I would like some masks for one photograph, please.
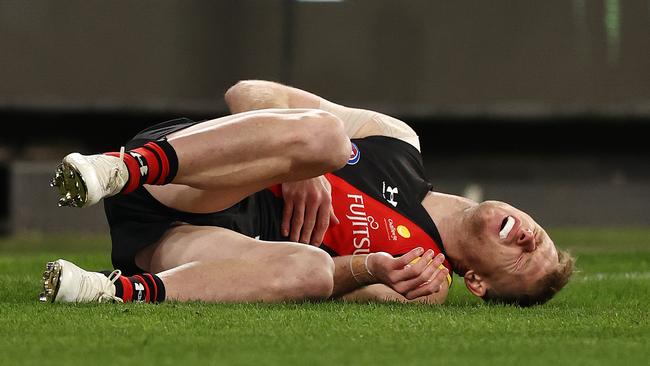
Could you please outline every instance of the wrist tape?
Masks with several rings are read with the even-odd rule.
[[[352,255],[350,259],[350,269],[353,276],[357,283],[361,285],[366,285],[374,282],[375,278],[368,268],[367,262],[370,255]]]

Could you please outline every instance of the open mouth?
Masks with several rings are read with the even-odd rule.
[[[510,216],[506,216],[503,220],[500,229],[499,235],[500,239],[506,239],[510,233],[513,227],[514,227],[515,221],[514,217]]]

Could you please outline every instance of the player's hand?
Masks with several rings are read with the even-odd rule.
[[[323,175],[310,179],[282,184],[282,191],[284,202],[283,217],[281,227],[281,233],[292,241],[319,246],[322,242],[326,231],[330,224],[335,225],[339,222],[332,208],[331,191],[331,185]]]
[[[441,253],[434,257],[431,248],[425,252],[422,248],[415,248],[399,258],[395,258],[388,253],[380,252],[370,254],[368,260],[368,268],[375,278],[410,300],[423,296],[427,296],[439,292],[447,281],[448,269],[438,267],[444,262],[444,255]],[[420,260],[413,264],[410,263],[415,259],[421,256]]]

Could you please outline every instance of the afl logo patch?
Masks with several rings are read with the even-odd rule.
[[[350,157],[347,162],[348,165],[354,165],[359,162],[360,156],[360,151],[356,145],[357,144],[351,143],[351,146],[352,148]]]

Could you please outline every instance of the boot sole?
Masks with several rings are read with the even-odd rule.
[[[61,270],[62,268],[59,262],[48,262],[42,276],[43,284],[43,292],[39,296],[40,302],[49,303],[53,303],[59,290],[60,282]]]
[[[71,164],[64,162],[57,166],[55,174],[50,183],[50,187],[56,187],[59,192],[58,206],[83,207],[87,202],[87,186],[80,172]]]

